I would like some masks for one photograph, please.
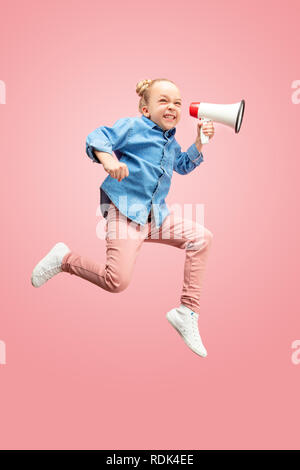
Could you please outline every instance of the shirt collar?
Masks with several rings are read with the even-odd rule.
[[[176,127],[174,127],[166,131],[163,130],[163,129],[150,119],[142,115],[141,118],[148,126],[153,128],[155,127],[162,131],[162,132],[168,136],[175,135],[176,131]]]

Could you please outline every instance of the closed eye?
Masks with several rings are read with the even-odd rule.
[[[162,102],[160,101],[167,101],[164,99],[162,99],[158,101]],[[181,105],[181,103],[180,102],[176,102],[176,104]]]

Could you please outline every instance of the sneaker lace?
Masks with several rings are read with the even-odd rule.
[[[191,315],[191,331],[195,341],[200,344],[201,342],[201,340],[198,327],[198,319],[196,315]]]

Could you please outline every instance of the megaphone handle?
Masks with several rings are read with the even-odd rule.
[[[200,129],[200,133],[201,143],[204,144],[205,144],[209,142],[209,136],[208,136],[203,133],[203,131],[202,127],[203,127],[202,125]],[[201,118],[201,120],[202,120],[204,124],[205,123],[210,121],[210,119],[206,118]]]

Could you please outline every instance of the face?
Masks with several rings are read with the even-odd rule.
[[[181,116],[181,98],[179,90],[175,85],[169,82],[156,82],[152,87],[148,106],[144,106],[142,109],[143,115],[154,122],[165,131],[175,127],[179,121]]]

